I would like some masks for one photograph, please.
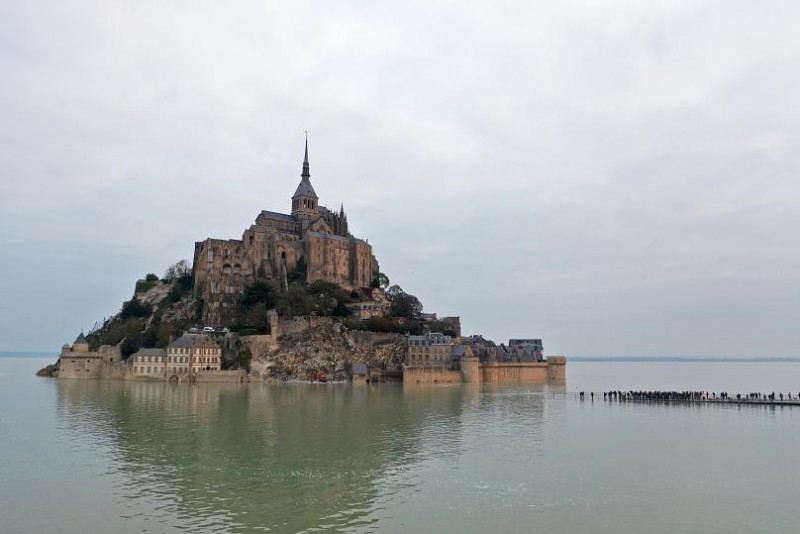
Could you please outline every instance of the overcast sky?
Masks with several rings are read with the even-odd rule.
[[[621,0],[485,2],[161,2],[92,2],[1,2],[0,20],[0,350],[54,351],[132,296],[135,280],[193,254],[194,242],[209,237],[238,239],[262,208],[286,213],[302,167],[303,130],[308,130],[312,182],[323,205],[345,206],[354,235],[368,239],[389,279],[420,298],[428,312],[461,316],[463,330],[506,342],[511,337],[542,337],[547,354],[800,356],[800,2]]]

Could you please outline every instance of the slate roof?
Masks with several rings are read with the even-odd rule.
[[[88,344],[88,341],[82,331],[77,338],[75,340],[73,344],[79,344],[83,343],[84,344]]]
[[[266,210],[262,210],[260,215],[265,218],[276,220],[296,223],[297,221],[294,216]]]
[[[355,375],[367,375],[368,373],[368,369],[366,364],[364,363],[359,362],[357,363],[353,363],[352,366],[352,374]]]
[[[143,348],[138,351],[131,356],[164,356],[167,352],[163,349],[157,348]]]
[[[217,347],[216,343],[206,334],[190,334],[186,333],[168,345],[168,348],[189,348],[200,345],[204,345]]]
[[[467,345],[461,344],[453,347],[451,354],[454,357],[458,357],[471,356],[473,353],[472,349]]]
[[[316,194],[310,182],[310,179],[306,177],[303,177],[294,194],[292,198],[300,196],[312,197],[317,199],[319,198]]]
[[[340,236],[333,234],[327,234],[319,232],[309,231],[308,235],[318,238],[330,240],[334,240],[346,242],[349,242],[351,238],[347,237]]]

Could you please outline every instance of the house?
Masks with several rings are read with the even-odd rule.
[[[168,345],[166,352],[166,375],[173,376],[194,375],[203,370],[216,371],[221,370],[221,349],[208,334],[192,334],[184,333],[183,335]]]
[[[144,348],[131,355],[129,362],[130,369],[134,377],[154,377],[163,378],[165,374],[166,352],[164,349],[156,348]]]

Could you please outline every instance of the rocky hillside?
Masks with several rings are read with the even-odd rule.
[[[87,335],[92,350],[96,350],[100,345],[115,345],[121,343],[124,358],[141,348],[146,347],[167,347],[171,338],[179,336],[184,330],[196,323],[202,311],[202,303],[193,298],[191,273],[186,272],[172,278],[161,280],[154,275],[149,275],[143,280],[138,281],[132,298],[124,303],[118,313],[106,320],[100,328]]]
[[[254,358],[251,364],[251,378],[267,380],[311,380],[320,375],[324,375],[331,380],[344,380],[348,378],[348,364],[359,362],[364,363],[371,367],[389,367],[400,364],[403,357],[403,337],[399,335],[390,336],[350,331],[340,322],[333,321],[302,332],[281,336],[278,345],[262,356]]]

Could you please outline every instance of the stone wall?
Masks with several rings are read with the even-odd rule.
[[[482,382],[500,383],[530,383],[545,384],[548,380],[548,364],[545,362],[531,362],[509,363],[491,362],[480,365],[480,374]]]
[[[103,346],[96,352],[88,351],[88,345],[75,345],[76,350],[72,350],[67,347],[63,347],[59,360],[59,378],[72,378],[91,379],[106,378],[116,373],[125,372],[117,369],[118,364],[125,365],[121,360],[121,352],[119,347]]]
[[[548,382],[556,384],[566,384],[566,356],[550,356],[547,358],[548,368]]]
[[[243,370],[228,370],[224,371],[199,371],[193,379],[197,383],[244,383],[247,379],[247,373]]]
[[[437,366],[405,366],[403,379],[404,385],[471,383],[495,383],[512,384],[516,383],[539,384],[565,384],[566,378],[565,370],[566,366],[566,358],[562,356],[551,356],[548,361],[538,362],[500,363],[501,362],[479,363],[477,358],[466,358],[462,359],[460,370],[451,370],[447,367]]]
[[[424,367],[405,367],[403,371],[403,382],[404,386],[409,386],[435,384],[458,384],[465,383],[462,374],[459,370],[452,370],[448,367],[433,367],[428,366]]]

